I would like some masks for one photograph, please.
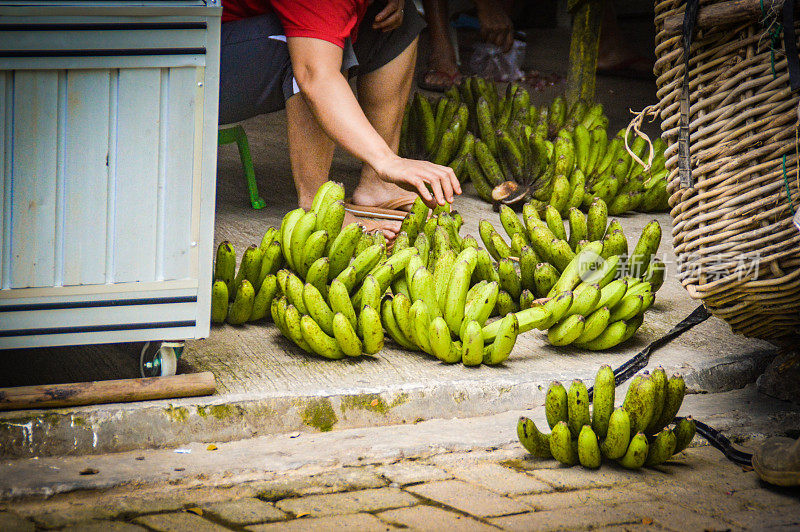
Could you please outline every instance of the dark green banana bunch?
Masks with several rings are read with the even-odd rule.
[[[685,396],[685,382],[679,374],[668,378],[663,368],[656,368],[652,374],[645,373],[636,376],[630,385],[622,406],[615,409],[615,376],[609,365],[602,365],[598,372],[594,384],[594,392],[591,413],[587,388],[581,380],[574,380],[568,391],[560,382],[553,382],[548,389],[545,404],[545,415],[552,431],[549,435],[539,431],[534,422],[526,417],[520,417],[517,427],[518,438],[525,449],[538,458],[554,458],[564,464],[571,466],[578,464],[591,469],[599,468],[603,459],[616,461],[625,468],[634,469],[659,465],[688,447],[695,435],[696,427],[691,417],[675,419]]]

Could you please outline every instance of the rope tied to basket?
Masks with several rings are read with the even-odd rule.
[[[780,10],[780,5],[778,2],[770,3],[769,10],[764,4],[764,0],[759,0],[762,17],[761,22],[765,29],[759,42],[759,48],[764,38],[769,38],[771,69],[774,78],[778,77],[775,67],[775,51],[780,45],[783,27],[778,18]]]
[[[644,167],[644,172],[650,171],[655,155],[652,143],[648,135],[641,131],[641,127],[644,121],[648,116],[652,116],[650,122],[655,121],[658,116],[659,110],[659,105],[651,105],[646,107],[641,111],[637,113],[631,109],[628,110],[635,115],[626,128],[624,139],[624,146],[629,155],[639,164]],[[636,155],[629,146],[628,139],[631,129],[633,129],[634,133],[645,141],[648,146],[648,155],[646,163]]]

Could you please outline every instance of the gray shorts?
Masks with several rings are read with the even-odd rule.
[[[267,14],[222,24],[221,37],[220,92],[219,99],[219,124],[228,124],[284,108],[286,99],[299,92],[293,73],[283,29],[276,14]],[[385,4],[377,0],[369,7],[359,28],[357,41],[350,48],[349,43],[345,46],[343,68],[349,68],[350,74],[369,73],[387,64],[405,50],[425,26],[425,22],[409,1],[401,27],[389,32],[372,29],[373,19]]]

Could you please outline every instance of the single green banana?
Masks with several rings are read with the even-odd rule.
[[[545,212],[545,221],[548,227],[555,236],[555,237],[563,240],[567,240],[567,235],[563,224],[563,220],[557,209],[551,204],[546,207]]]
[[[568,419],[568,395],[567,391],[561,383],[556,380],[550,383],[547,391],[545,401],[545,412],[547,421],[551,430],[560,422],[566,422]]]
[[[425,302],[421,300],[417,300],[410,306],[409,314],[411,329],[410,339],[416,344],[419,349],[428,354],[432,354],[432,350],[429,338],[429,329],[431,320],[429,311]]]
[[[615,408],[609,419],[607,433],[600,446],[601,451],[604,457],[615,460],[622,458],[625,454],[628,448],[631,436],[631,426],[629,414],[622,408]]]
[[[648,375],[641,379],[638,385],[625,400],[623,407],[629,413],[631,420],[631,429],[632,433],[643,432],[652,420],[655,407],[654,405],[655,387]]]
[[[328,291],[328,299],[331,309],[335,313],[342,313],[350,322],[352,326],[356,327],[358,323],[358,319],[347,289],[343,283],[339,279],[334,279],[331,284]],[[372,309],[379,308],[379,306],[373,306]],[[380,304],[380,300],[378,300],[378,305]]]
[[[610,308],[616,306],[626,294],[628,283],[627,279],[616,279],[601,289],[601,297],[597,304],[598,307],[606,307]]]
[[[655,426],[663,427],[672,422],[680,409],[685,394],[686,388],[684,380],[680,375],[674,375],[668,379],[665,399],[661,415]]]
[[[604,260],[604,261],[600,268],[588,274],[583,280],[586,283],[593,284],[595,283],[602,289],[614,280],[617,274],[621,260],[621,256],[613,256]]]
[[[303,350],[310,353],[314,351],[305,339],[302,330],[301,323],[302,315],[294,305],[288,303],[283,314],[283,319],[289,338]]]
[[[437,358],[443,362],[452,364],[461,361],[462,356],[460,351],[454,346],[451,337],[450,331],[443,317],[436,317],[431,322],[429,328],[429,338],[432,354]]]
[[[448,285],[443,315],[452,333],[457,334],[460,330],[464,315],[466,297],[475,263],[464,260],[456,262],[453,268]]]
[[[305,214],[305,210],[301,208],[298,208],[288,212],[283,218],[279,230],[279,236],[278,240],[280,241],[286,262],[289,263],[290,255],[289,249],[291,244],[290,239],[295,226],[299,220]],[[288,264],[292,267],[293,267],[293,264]]]
[[[517,337],[519,333],[519,323],[515,314],[511,313],[502,318],[500,328],[494,341],[489,345],[484,347],[483,363],[490,365],[495,365],[500,364],[506,360],[510,354],[516,342]]]
[[[574,379],[568,391],[567,397],[568,411],[568,426],[573,438],[577,438],[583,426],[590,424],[589,401],[587,388],[581,380]]]
[[[263,283],[263,281],[267,276],[276,274],[282,264],[283,259],[280,241],[276,238],[263,250],[262,257],[261,266],[258,278],[257,283]]]
[[[251,245],[245,250],[237,273],[234,279],[234,285],[237,290],[241,286],[241,282],[246,279],[253,287],[257,281],[260,271],[262,256],[261,250],[255,245]],[[228,294],[235,297],[236,294]]]
[[[512,208],[505,205],[500,205],[500,220],[503,227],[510,238],[511,238],[516,234],[521,234],[526,238],[526,231],[522,222]]]
[[[562,320],[571,305],[573,297],[572,291],[566,291],[552,298],[544,303],[543,307],[548,310],[550,314],[550,318],[541,324],[538,328],[543,329],[548,329]]]
[[[584,344],[593,340],[599,336],[608,326],[610,314],[608,307],[600,307],[585,318],[583,332],[574,341],[575,344]]]
[[[602,239],[606,231],[608,212],[607,205],[601,198],[593,202],[589,208],[587,215],[587,238],[591,241],[598,241]]]
[[[613,371],[609,365],[602,365],[597,372],[593,388],[592,428],[597,437],[603,439],[607,436],[611,416],[614,410],[615,392],[615,377]]]
[[[579,241],[587,239],[588,233],[586,216],[578,209],[573,207],[568,210],[568,221],[570,233],[568,243],[574,251]]]
[[[547,334],[548,340],[551,345],[560,346],[570,345],[582,332],[584,327],[584,317],[581,315],[572,315],[564,319],[555,325],[548,329]]]
[[[557,281],[559,276],[558,272],[553,265],[548,262],[544,262],[536,265],[536,268],[534,272],[534,286],[536,295],[540,297],[546,296],[550,291]]]
[[[328,233],[324,230],[318,230],[311,234],[302,246],[302,253],[298,256],[302,259],[298,265],[298,272],[302,278],[307,278],[308,271],[312,264],[324,256],[328,240]]]
[[[644,298],[640,295],[626,295],[617,305],[611,308],[610,322],[614,322],[627,320],[639,314],[643,304]]]
[[[462,349],[462,363],[466,366],[476,366],[481,364],[483,360],[484,348],[484,341],[482,336],[481,325],[478,321],[473,320],[466,323],[462,336],[463,340]]]
[[[696,432],[696,426],[695,422],[691,416],[689,416],[678,421],[675,426],[674,433],[676,437],[676,444],[672,454],[676,454],[686,449],[690,444],[693,439]]]
[[[568,466],[575,466],[578,462],[578,455],[577,450],[573,445],[571,432],[567,425],[564,421],[559,421],[553,428],[549,439],[550,445],[550,450],[553,457],[560,462]]]
[[[254,303],[255,293],[253,287],[247,279],[243,279],[238,287],[234,301],[229,306],[227,316],[227,322],[232,325],[242,325],[247,321],[252,313]]]
[[[659,420],[663,411],[666,394],[668,379],[664,368],[660,366],[653,370],[650,379],[654,387],[653,414],[650,422],[646,427],[644,432],[649,435],[654,434],[661,430],[664,426],[656,426]]]
[[[649,447],[646,436],[642,433],[637,433],[631,440],[625,455],[619,459],[619,464],[628,469],[637,469],[643,466],[647,458]]]
[[[521,248],[519,264],[520,268],[520,280],[522,288],[529,290],[534,293],[538,293],[535,279],[537,264],[540,262],[534,250],[528,246],[525,246]]]
[[[629,270],[633,277],[641,277],[645,275],[650,264],[650,261],[657,251],[660,244],[662,233],[660,225],[657,220],[653,220],[645,226],[640,237],[629,258]]]
[[[252,322],[260,320],[265,317],[278,290],[277,280],[274,275],[269,275],[263,281],[254,299],[251,314],[248,320]]]
[[[585,282],[579,285],[573,292],[573,298],[572,303],[565,316],[577,315],[586,316],[590,314],[594,309],[601,296],[601,290],[599,284],[589,284]]]
[[[309,266],[305,281],[315,286],[327,300],[329,296],[329,288],[327,284],[327,280],[329,275],[330,265],[330,259],[323,256]]]
[[[221,280],[226,284],[228,296],[232,298],[234,296],[236,287],[234,281],[236,270],[236,255],[233,246],[227,241],[223,241],[217,249],[214,267],[214,280]]]
[[[347,356],[341,348],[336,338],[330,336],[324,332],[313,318],[309,315],[305,315],[300,318],[300,329],[304,340],[308,344],[312,351],[321,356],[330,359],[341,359]]]
[[[527,451],[535,457],[545,459],[553,458],[550,449],[550,435],[541,433],[538,429],[533,421],[525,417],[520,417],[517,426],[517,433],[519,441]]]
[[[330,266],[329,279],[332,280],[338,276],[349,264],[363,233],[363,227],[355,222],[345,227],[333,241],[328,252],[328,256],[330,259]]]
[[[500,290],[499,292],[494,314],[502,317],[508,314],[516,312],[519,310],[517,303],[506,291]]]
[[[380,316],[376,309],[365,305],[358,317],[358,329],[363,342],[363,350],[365,354],[372,355],[377,353],[383,348],[384,340],[384,334]]]
[[[670,459],[674,453],[677,441],[676,436],[671,430],[665,428],[660,432],[649,445],[648,452],[644,465],[650,467],[659,465]]]
[[[351,323],[342,313],[335,313],[333,320],[333,327],[334,337],[338,345],[345,355],[352,357],[357,357],[362,355],[363,351],[363,345]]]
[[[329,336],[334,336],[333,316],[333,312],[318,289],[309,283],[304,284],[302,296],[307,312],[321,329]]]
[[[512,259],[501,259],[498,264],[498,272],[500,279],[500,287],[511,295],[512,299],[519,300],[522,289],[520,276],[517,272]]]
[[[212,286],[211,311],[211,323],[223,323],[227,317],[229,304],[228,290],[226,282],[222,279],[217,279]]]
[[[575,343],[576,347],[583,349],[594,351],[609,349],[617,345],[622,342],[626,331],[626,324],[622,321],[612,323],[599,335],[593,340],[583,343]]]
[[[579,463],[584,467],[591,469],[595,469],[599,468],[602,462],[602,458],[599,446],[598,439],[591,426],[585,424],[581,429],[578,438],[578,455]]]
[[[412,345],[414,344],[413,337],[413,327],[411,323],[410,309],[411,303],[409,299],[403,294],[395,294],[392,300],[392,309],[395,320],[404,338],[408,339]]]
[[[492,311],[495,307],[499,293],[499,284],[494,282],[484,284],[486,285],[476,293],[474,300],[465,310],[463,319],[463,323],[467,324],[475,320],[482,328],[490,316]],[[464,338],[463,333],[460,337]]]
[[[575,257],[575,254],[572,250],[567,241],[555,237],[550,243],[551,261],[558,271],[563,272]]]

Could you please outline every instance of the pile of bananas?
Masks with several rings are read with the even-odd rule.
[[[685,394],[685,384],[683,378],[677,375],[668,378],[663,368],[656,368],[652,374],[643,373],[634,377],[621,407],[615,409],[615,378],[610,366],[604,365],[598,371],[594,385],[593,407],[591,414],[587,389],[581,380],[573,381],[568,391],[560,382],[553,382],[547,391],[545,407],[547,421],[552,431],[549,435],[540,432],[532,420],[522,417],[518,421],[517,432],[521,445],[533,455],[540,458],[553,458],[571,467],[577,464],[593,469],[599,468],[603,459],[616,461],[625,468],[637,469],[643,466],[657,466],[689,446],[695,434],[695,423],[690,416],[676,421],[673,428],[669,428],[680,408]]]
[[[474,237],[460,237],[461,216],[439,207],[432,213],[419,199],[404,221],[393,248],[392,256],[412,251],[403,275],[391,284],[392,294],[383,297],[381,312],[384,327],[390,337],[402,347],[427,353],[446,363],[462,363],[468,366],[500,364],[510,355],[519,333],[530,329],[529,322],[521,325],[517,315],[503,311],[499,299],[499,282],[490,279],[497,276],[497,270],[486,250],[480,249]],[[360,302],[371,301],[374,305],[381,297],[381,293],[369,288],[373,284],[365,281],[363,291],[354,297]],[[503,317],[486,326],[487,319],[498,314]]]
[[[542,305],[549,309],[552,323],[542,325],[548,332],[548,339],[552,345],[574,345],[589,350],[609,349],[629,339],[641,325],[644,313],[654,302],[656,293],[663,283],[665,272],[664,263],[655,257],[661,238],[661,227],[655,219],[646,225],[633,251],[629,253],[628,243],[621,226],[617,220],[608,221],[607,207],[602,199],[595,199],[586,215],[574,207],[569,210],[567,221],[569,237],[561,216],[553,206],[546,206],[544,220],[530,201],[523,208],[523,222],[509,206],[500,206],[500,221],[511,242],[509,244],[487,220],[481,220],[479,227],[480,235],[489,255],[497,261],[497,280],[500,285],[504,310],[510,312]]]
[[[260,246],[253,245],[246,249],[237,273],[236,268],[236,255],[233,245],[224,240],[218,247],[214,267],[214,281],[212,289],[211,321],[215,323],[227,322],[234,325],[261,320],[265,317],[277,292],[275,275],[283,263],[280,244],[275,239],[275,228],[269,228],[263,238]]]
[[[659,139],[653,143],[654,158],[649,169],[634,161],[625,146],[626,129],[621,130],[610,142],[607,135],[608,120],[601,104],[590,105],[580,100],[569,110],[561,95],[539,109],[530,104],[530,94],[517,83],[508,84],[504,96],[499,95],[495,83],[482,78],[472,77],[447,91],[436,103],[417,93],[406,111],[401,132],[400,152],[403,156],[430,160],[438,164],[451,166],[462,181],[469,177],[480,197],[489,202],[520,206],[531,198],[541,212],[546,205],[553,205],[562,215],[571,207],[587,209],[597,196],[605,201],[612,216],[633,210],[644,212],[668,210],[664,150],[666,145]],[[630,134],[627,139],[631,150],[641,160],[647,160],[648,145],[643,137]]]

